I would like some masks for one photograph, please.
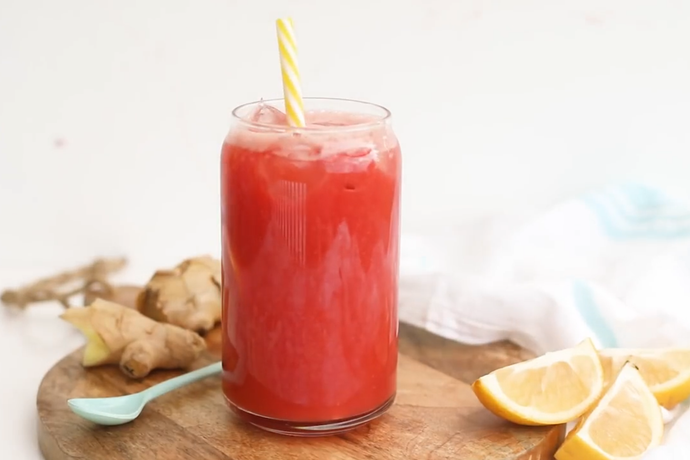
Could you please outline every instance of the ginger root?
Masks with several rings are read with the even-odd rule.
[[[206,255],[188,259],[184,261],[171,270],[157,270],[137,299],[137,309],[146,316],[155,320],[176,325],[196,332],[206,332],[212,329],[221,319],[221,262]]]
[[[119,304],[128,308],[137,309],[137,298],[143,289],[142,286],[130,285],[112,285],[100,282],[93,282],[85,287],[83,305],[87,306],[91,304],[98,298]]]
[[[185,368],[195,361],[206,348],[205,340],[196,333],[170,324],[159,323],[130,308],[97,298],[90,306],[82,308],[71,308],[62,314],[61,318],[75,326],[84,334],[88,341],[83,353],[82,366],[89,367],[111,364],[119,364],[121,371],[127,376],[133,378],[143,378],[156,368],[168,369]]]
[[[83,293],[91,284],[96,283],[107,286],[107,278],[111,273],[121,270],[126,264],[126,259],[122,258],[114,259],[98,259],[88,265],[54,275],[37,281],[28,285],[13,289],[5,290],[0,297],[4,304],[24,308],[29,304],[50,301],[58,301],[66,308],[70,307],[69,300],[72,296]]]

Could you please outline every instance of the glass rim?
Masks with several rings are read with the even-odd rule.
[[[338,126],[298,127],[286,125],[253,121],[247,119],[240,116],[240,112],[244,109],[262,104],[267,104],[283,102],[284,98],[261,99],[241,104],[232,110],[232,116],[235,121],[247,126],[273,131],[285,131],[308,132],[325,134],[368,130],[380,126],[384,125],[389,122],[392,116],[390,110],[383,106],[378,104],[354,99],[327,97],[303,97],[303,101],[321,101],[337,103],[348,103],[373,109],[380,113],[371,115],[375,118],[368,121]]]

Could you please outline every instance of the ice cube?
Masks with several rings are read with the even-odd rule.
[[[377,155],[377,151],[374,146],[363,145],[361,142],[349,143],[341,141],[336,143],[327,144],[322,151],[322,155],[325,160],[324,164],[327,171],[334,173],[348,173],[364,171],[372,165],[376,163]]]
[[[375,144],[355,138],[353,139],[338,139],[325,143],[321,153],[323,157],[339,156],[343,157],[344,156],[355,158],[369,157],[371,159],[376,159],[378,151]]]
[[[278,154],[287,158],[295,160],[313,160],[319,158],[321,151],[321,145],[316,140],[312,139],[308,136],[304,136],[296,133],[289,137],[283,137],[279,146]]]
[[[260,103],[249,117],[250,121],[263,124],[280,125],[287,125],[287,117],[282,111],[268,104]]]
[[[311,128],[318,129],[325,129],[323,130],[331,129],[335,127],[340,127],[347,126],[340,122],[333,122],[325,120],[323,121],[315,121],[311,122],[307,121],[307,125]]]

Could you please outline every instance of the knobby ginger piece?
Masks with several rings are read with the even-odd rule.
[[[201,256],[187,259],[171,270],[160,270],[156,272],[137,298],[137,309],[145,315],[155,320],[176,325],[191,330],[199,332],[208,332],[221,320],[221,262],[208,256]]]
[[[129,308],[137,309],[137,299],[143,288],[142,286],[130,285],[112,285],[108,283],[92,282],[87,285],[84,290],[83,306],[87,306],[93,303],[96,299],[100,299],[116,303]]]
[[[62,314],[61,318],[75,326],[84,334],[88,341],[84,351],[82,363],[84,367],[91,367],[110,364],[119,364],[121,371],[130,378],[143,378],[153,370],[159,368],[168,369],[185,368],[194,362],[206,348],[203,338],[196,333],[170,324],[159,323],[131,308],[97,298],[90,306],[82,308],[72,308]]]

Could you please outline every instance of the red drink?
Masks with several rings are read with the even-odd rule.
[[[399,144],[392,131],[388,111],[378,106],[353,101],[305,99],[307,127],[295,132],[273,108],[252,104],[235,109],[235,123],[224,143],[222,153],[223,367],[223,392],[234,411],[248,421],[263,428],[287,434],[315,435],[328,434],[356,427],[385,412],[395,398],[398,336],[397,298],[401,161]]]

